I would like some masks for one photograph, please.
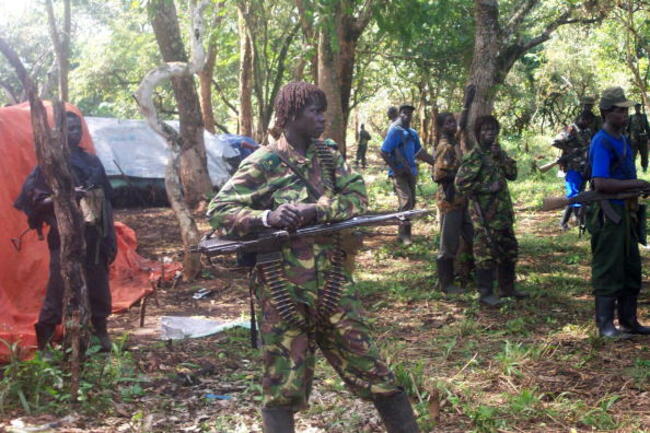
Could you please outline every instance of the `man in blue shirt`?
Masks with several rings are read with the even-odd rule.
[[[637,300],[641,287],[641,263],[638,246],[639,236],[638,222],[639,214],[638,198],[623,200],[609,200],[611,207],[621,217],[618,223],[611,220],[603,213],[600,202],[592,204],[587,211],[587,226],[591,234],[592,262],[592,279],[593,293],[595,297],[596,321],[600,337],[626,337],[630,334],[650,334],[650,328],[641,326],[637,319]],[[601,115],[604,121],[603,127],[592,139],[590,151],[593,185],[597,191],[606,194],[620,193],[633,189],[650,187],[648,182],[637,179],[633,155],[629,139],[623,135],[628,119],[628,108],[635,104],[626,99],[622,88],[614,87],[604,90],[600,103]],[[617,309],[621,329],[616,328],[613,323],[615,309]]]
[[[415,191],[417,176],[417,168],[416,159],[422,160],[433,166],[436,160],[422,148],[419,137],[416,131],[409,127],[414,109],[413,105],[404,104],[399,107],[399,118],[392,124],[382,145],[381,152],[383,158],[389,166],[388,175],[392,179],[399,203],[399,211],[412,210],[415,205]],[[399,237],[402,242],[407,245],[411,243],[411,228],[410,221],[404,221],[399,227]]]

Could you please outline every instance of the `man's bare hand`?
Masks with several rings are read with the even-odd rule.
[[[270,212],[268,218],[268,222],[272,227],[292,231],[296,230],[300,226],[302,217],[301,218],[301,213],[297,206],[292,204],[284,204],[279,206],[276,210]]]
[[[308,204],[303,203],[295,205],[299,211],[301,219],[300,227],[312,224],[316,222],[317,213],[317,209],[315,204]]]
[[[501,190],[503,186],[503,182],[499,180],[491,184],[489,188],[489,192],[494,193],[495,193]]]

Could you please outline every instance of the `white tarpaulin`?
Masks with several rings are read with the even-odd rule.
[[[169,155],[169,149],[163,138],[154,132],[144,120],[127,120],[111,118],[91,117],[85,117],[97,154],[103,164],[108,176],[120,176],[122,171],[125,175],[138,178],[161,179],[165,177],[165,170]],[[229,171],[229,166],[225,159],[239,156],[239,151],[228,143],[205,131],[204,137],[207,155],[208,170],[213,185],[219,187],[225,183],[230,176]],[[179,121],[166,121],[169,125],[178,130],[179,126]]]
[[[181,316],[163,316],[160,318],[161,332],[160,339],[166,340],[171,339],[197,338],[214,334],[237,326],[246,328],[250,328],[250,322],[241,320],[227,322],[208,319],[202,316],[183,317]]]

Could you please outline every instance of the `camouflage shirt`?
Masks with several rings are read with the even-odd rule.
[[[648,124],[648,119],[644,113],[636,114],[629,116],[628,130],[631,138],[636,139],[636,138],[644,135],[647,136],[650,131],[650,127]]]
[[[587,165],[588,157],[588,153],[592,132],[589,128],[580,129],[574,124],[564,129],[556,138],[552,144],[553,146],[562,150],[562,154],[560,158],[560,166],[564,171],[573,170],[582,173]]]
[[[436,195],[437,204],[441,212],[444,214],[454,210],[465,208],[467,201],[464,196],[458,193],[454,185],[454,180],[462,159],[460,147],[455,141],[451,141],[446,137],[442,137],[436,147],[435,159],[435,163],[433,167],[433,179],[438,185],[438,189]]]
[[[476,144],[471,151],[464,156],[456,176],[455,183],[458,192],[468,197],[470,201],[470,212],[474,224],[486,225],[496,230],[504,230],[512,227],[514,220],[513,206],[506,180],[515,180],[517,176],[516,161],[508,156],[503,150],[497,156],[488,150],[484,150]],[[501,188],[496,192],[491,192],[490,188],[496,181],[501,182]],[[477,205],[480,209],[482,215],[478,214]]]
[[[262,218],[266,210],[274,210],[283,204],[317,203],[317,223],[345,220],[365,212],[367,208],[367,198],[365,185],[361,175],[351,170],[341,155],[332,149],[336,163],[335,177],[337,194],[333,194],[324,188],[318,156],[314,144],[308,148],[304,157],[292,148],[282,136],[277,142],[270,146],[261,148],[244,160],[235,174],[223,187],[210,203],[208,213],[212,227],[221,230],[226,236],[241,237],[264,230]],[[328,266],[327,259],[331,249],[326,239],[310,239],[297,240],[282,250],[287,279],[298,287],[310,282],[322,282],[322,273]],[[318,199],[312,196],[304,182],[279,158],[279,152],[303,174],[323,195]],[[295,294],[304,302],[311,305],[315,299],[316,293]]]

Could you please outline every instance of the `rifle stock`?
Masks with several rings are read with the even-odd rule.
[[[548,163],[545,164],[537,168],[542,173],[544,173],[548,171],[555,166],[559,164],[559,158],[558,160]]]
[[[611,194],[606,194],[595,191],[585,191],[572,198],[560,197],[550,197],[544,198],[541,210],[544,211],[559,209],[569,205],[579,203],[584,204],[598,201],[613,200],[623,200],[640,196],[647,197],[650,193],[650,189],[646,188],[641,188],[639,189],[634,189],[619,193]]]

